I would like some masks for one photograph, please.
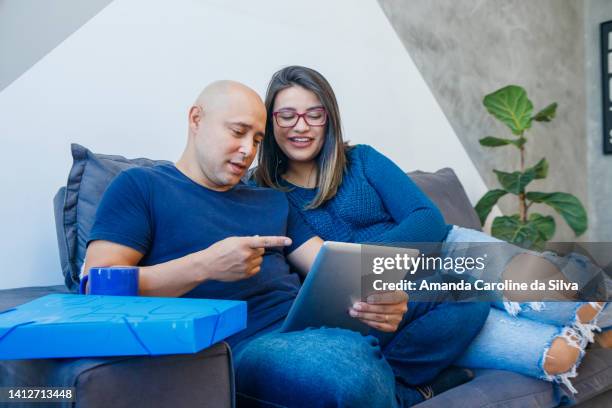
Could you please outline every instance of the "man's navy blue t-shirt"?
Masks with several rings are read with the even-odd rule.
[[[300,281],[297,273],[292,273],[285,259],[285,252],[289,253],[314,235],[298,213],[290,209],[285,193],[240,183],[227,192],[219,192],[208,189],[194,182],[170,164],[144,168],[140,167],[125,170],[116,177],[106,191],[96,213],[96,219],[89,236],[88,243],[94,240],[104,240],[128,246],[144,254],[139,266],[149,266],[176,259],[206,248],[219,241],[232,236],[289,236],[294,242],[286,249],[267,249],[259,273],[248,279],[232,282],[206,281],[183,296],[190,297],[244,300],[248,302],[248,328],[229,339],[231,345],[278,323],[284,319],[300,287]]]

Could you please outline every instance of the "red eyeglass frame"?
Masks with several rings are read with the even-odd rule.
[[[327,111],[324,107],[317,107],[319,108],[314,108],[300,114],[296,111],[287,109],[276,111],[272,113],[277,125],[282,128],[291,128],[297,125],[301,117],[308,126],[318,127],[325,126],[328,118]],[[278,120],[277,115],[284,112],[293,112],[298,116],[294,124],[290,126],[281,126]],[[306,114],[313,112],[314,111],[319,111],[323,112],[325,118],[323,124],[312,124],[308,122]]]

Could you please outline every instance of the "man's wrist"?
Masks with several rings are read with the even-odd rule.
[[[198,252],[188,255],[189,270],[193,272],[194,276],[194,279],[199,285],[209,279],[208,260],[207,262],[208,257],[204,249],[203,251]]]

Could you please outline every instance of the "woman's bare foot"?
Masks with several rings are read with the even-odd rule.
[[[595,338],[597,342],[601,347],[606,348],[612,348],[612,330],[608,330],[608,331],[601,333],[597,334]]]
[[[581,323],[588,323],[595,318],[600,311],[604,304],[603,302],[598,302],[596,308],[591,304],[586,304],[579,308],[577,312],[578,318]]]

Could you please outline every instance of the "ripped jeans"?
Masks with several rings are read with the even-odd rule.
[[[584,354],[586,345],[593,340],[593,331],[612,328],[612,308],[607,304],[601,305],[596,302],[514,302],[502,301],[494,303],[483,329],[455,364],[472,368],[488,368],[508,370],[534,377],[563,384],[572,392],[576,392],[569,379],[577,375],[576,370]],[[564,338],[569,345],[580,349],[580,354],[575,365],[568,371],[560,374],[550,375],[544,371],[544,362],[551,343],[558,337]],[[463,243],[500,243],[504,242],[479,231],[454,226],[446,238],[442,251],[445,256],[456,257],[466,255],[466,246],[452,244]],[[512,245],[507,244],[490,258],[492,265],[487,265],[489,278],[494,276],[499,279],[505,268],[516,255],[526,253],[540,256],[554,263],[554,255],[526,250]],[[587,271],[581,269],[590,266],[578,259],[572,260],[561,270],[570,280],[576,281],[587,275]],[[584,304],[589,304],[598,312],[592,321],[581,323],[576,313]]]

